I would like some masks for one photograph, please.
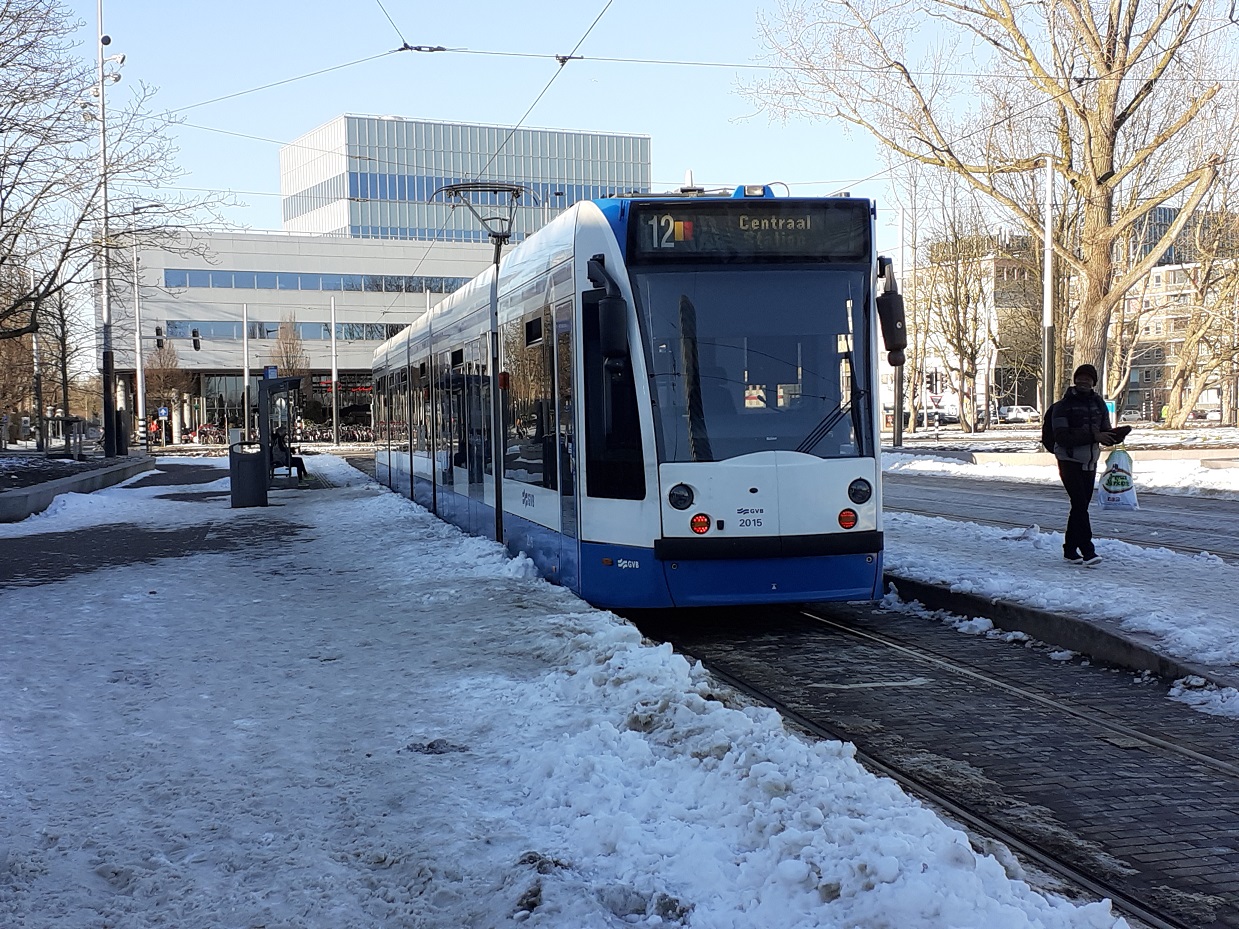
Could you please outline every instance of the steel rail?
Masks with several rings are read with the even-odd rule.
[[[929,650],[908,645],[882,634],[840,623],[808,610],[802,610],[801,614],[820,624],[854,637],[874,642],[927,664],[934,664],[960,676],[968,677],[1005,692],[1040,704],[1098,727],[1192,761],[1239,780],[1239,766],[1191,748],[1127,726],[1115,720],[1103,711],[1095,709],[1081,710],[1059,699],[1026,687],[1009,683]]]
[[[982,814],[968,809],[914,776],[862,750],[853,743],[857,760],[866,768],[890,778],[911,793],[928,801],[971,829],[1002,842],[1017,853],[1047,871],[1086,890],[1100,899],[1108,898],[1128,916],[1142,921],[1154,929],[1191,929],[1188,925],[1151,909],[1148,905],[1117,888],[1078,870],[1075,866],[1048,852],[1044,851]],[[785,718],[804,730],[820,737],[845,742],[853,742],[848,736],[807,718],[767,693],[716,667],[712,662],[697,658],[718,679],[775,709]]]

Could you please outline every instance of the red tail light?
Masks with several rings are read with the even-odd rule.
[[[854,510],[850,509],[844,509],[839,513],[838,518],[839,525],[845,529],[851,529],[857,524],[858,516]]]
[[[696,534],[702,535],[708,532],[711,526],[711,517],[705,514],[698,513],[691,517],[690,524],[691,530]]]

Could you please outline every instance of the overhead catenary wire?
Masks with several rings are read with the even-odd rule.
[[[481,177],[541,100],[568,61],[584,61],[642,65],[787,71],[787,65],[774,65],[666,59],[610,57],[587,57],[578,54],[580,48],[611,4],[607,3],[569,55],[545,53],[479,50],[431,45],[410,46],[380,1],[380,8],[400,37],[403,46],[375,55],[214,98],[167,112],[176,113],[254,93],[383,58],[402,51],[448,53],[544,59],[555,59],[559,68],[489,160],[476,177]],[[789,187],[824,187],[840,189],[882,179],[917,159],[907,158],[863,178],[789,181]],[[1070,93],[1069,89],[951,140],[952,145],[989,131],[1004,123],[1025,115]],[[217,132],[282,145],[292,144],[212,127],[182,124],[203,131]],[[1214,28],[1191,37],[1188,42],[1200,41],[1236,22],[1228,20]],[[857,69],[823,67],[802,69],[809,72],[853,71]],[[948,73],[957,77],[983,76],[994,72],[961,72]],[[1104,76],[1093,76],[1076,82],[1104,80]],[[1238,78],[1218,78],[1218,82],[1239,80]],[[1163,81],[1180,79],[1162,77]]]
[[[382,0],[376,0],[376,2],[382,12],[397,34],[401,42],[403,47],[408,45],[407,41],[397,25],[382,3]]]

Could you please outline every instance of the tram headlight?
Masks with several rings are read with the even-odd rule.
[[[860,505],[868,502],[872,495],[872,485],[866,480],[862,478],[854,479],[849,485],[848,490],[848,497],[854,503]]]
[[[710,530],[711,524],[711,517],[706,514],[698,513],[691,517],[690,524],[690,528],[695,534],[702,535],[706,534]]]
[[[671,506],[678,510],[685,510],[691,506],[694,501],[694,495],[692,489],[687,485],[681,483],[672,487],[668,493],[668,501]]]
[[[843,509],[838,516],[838,523],[844,529],[851,529],[858,523],[858,515],[853,509]]]

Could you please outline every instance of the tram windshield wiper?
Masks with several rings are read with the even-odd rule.
[[[797,446],[795,451],[808,454],[851,410],[852,402],[850,398],[837,405],[822,418]]]
[[[687,294],[681,294],[678,307],[680,327],[681,363],[684,374],[684,384],[690,454],[693,461],[710,461],[714,460],[706,425],[701,385],[701,376],[698,352],[696,308]]]
[[[863,407],[862,402],[869,392],[865,388],[858,387],[854,379],[848,378],[853,382],[849,397],[838,404],[823,417],[796,447],[796,452],[809,453],[829,434],[842,419],[850,413],[853,419],[852,430],[859,454],[864,454],[864,432],[861,418]],[[847,371],[854,371],[852,351],[848,350],[843,356],[847,363]]]

